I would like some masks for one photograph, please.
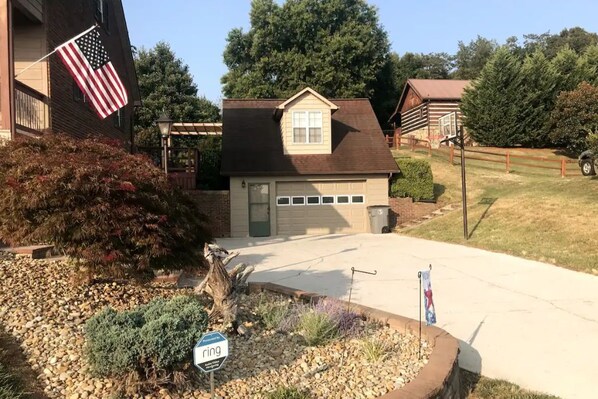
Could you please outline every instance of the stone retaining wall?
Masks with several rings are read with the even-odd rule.
[[[407,222],[418,219],[426,215],[428,215],[441,207],[436,203],[415,202],[410,198],[389,198],[390,213],[389,211],[390,227],[393,228]]]
[[[378,398],[380,399],[460,399],[460,385],[459,366],[458,362],[459,346],[458,341],[447,332],[437,327],[421,325],[422,338],[426,340],[433,349],[427,364],[423,367],[417,377],[399,390],[394,390]],[[412,319],[356,304],[350,304],[353,310],[368,317],[379,321],[400,332],[417,335],[419,330],[419,322]],[[298,300],[310,302],[316,302],[325,296],[270,283],[249,283],[249,292],[260,292],[267,291],[282,294]]]

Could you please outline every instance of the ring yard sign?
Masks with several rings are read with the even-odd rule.
[[[226,337],[219,332],[211,332],[204,335],[196,344],[193,351],[194,365],[202,371],[206,373],[218,370],[222,367],[228,355],[228,341]]]

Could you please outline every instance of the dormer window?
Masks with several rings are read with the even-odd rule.
[[[292,117],[293,125],[293,144],[320,144],[323,142],[322,131],[322,111],[292,111],[293,119]]]

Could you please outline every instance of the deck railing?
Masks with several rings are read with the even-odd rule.
[[[167,151],[168,167],[168,177],[174,184],[184,189],[195,189],[199,166],[199,151],[197,148],[177,147],[168,147]],[[150,157],[156,166],[164,169],[164,147],[137,147],[137,152],[143,153]]]
[[[24,84],[15,80],[15,109],[16,123],[18,127],[33,133],[40,133],[49,128],[49,114],[50,100],[47,96]]]

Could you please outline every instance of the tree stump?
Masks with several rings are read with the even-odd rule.
[[[244,291],[248,277],[254,271],[255,267],[240,263],[231,270],[227,272],[226,266],[240,253],[236,252],[229,252],[215,244],[206,244],[204,247],[204,256],[209,264],[209,270],[205,278],[195,289],[198,294],[205,293],[214,299],[212,308],[209,312],[210,319],[215,320],[222,319],[225,326],[236,330],[239,324],[237,319],[238,315],[238,294]]]

